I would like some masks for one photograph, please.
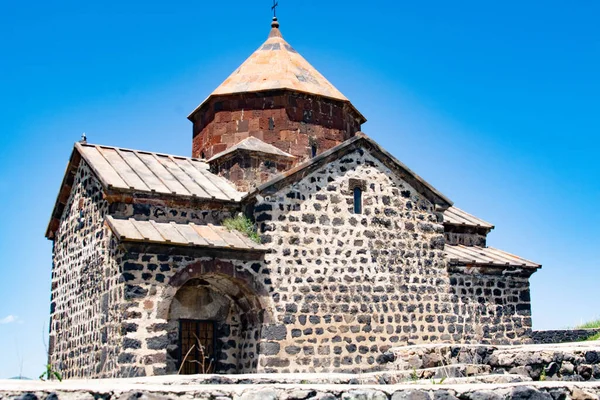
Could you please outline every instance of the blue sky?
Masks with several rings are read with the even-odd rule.
[[[600,278],[599,156],[600,140],[600,41],[600,2],[514,1],[409,2],[380,0],[367,7],[365,1],[280,1],[279,16],[284,37],[352,101],[368,120],[363,130],[464,209],[497,225],[489,236],[490,245],[542,263],[544,268],[532,277],[532,310],[535,329],[562,328],[600,317],[597,296]],[[22,374],[36,378],[44,368],[50,292],[51,244],[43,236],[72,146],[85,131],[90,142],[186,155],[191,153],[191,124],[185,117],[268,36],[270,16],[270,0],[217,2],[93,1],[33,2],[3,2],[0,6],[0,193],[3,228],[0,232],[0,249],[4,258],[0,283],[0,378]]]

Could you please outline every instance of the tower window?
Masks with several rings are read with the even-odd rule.
[[[361,214],[362,212],[362,190],[360,187],[356,187],[353,189],[354,205],[354,213],[357,214]]]
[[[317,154],[317,148],[316,144],[312,144],[311,147],[311,157],[313,157],[314,158]]]
[[[274,119],[271,117],[269,117],[269,130],[274,130],[275,126]]]

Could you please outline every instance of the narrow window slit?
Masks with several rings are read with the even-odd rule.
[[[354,199],[354,213],[357,214],[361,214],[362,212],[362,190],[360,187],[356,187],[353,189]]]

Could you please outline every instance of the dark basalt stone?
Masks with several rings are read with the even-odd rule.
[[[301,350],[302,349],[298,346],[286,346],[285,349],[285,351],[287,354],[294,355],[298,354]]]
[[[129,364],[134,362],[135,358],[134,354],[130,353],[120,353],[118,357],[118,362],[121,364]]]
[[[283,325],[264,325],[261,334],[262,339],[273,340],[284,340],[287,335],[287,328]]]
[[[139,286],[135,285],[126,285],[125,290],[125,299],[129,300],[138,298],[142,298],[146,296],[148,292],[148,290]]]
[[[144,269],[144,267],[142,264],[129,262],[125,262],[123,266],[123,270],[126,271],[140,271]]]
[[[140,341],[136,339],[129,338],[125,337],[127,338],[123,338],[122,347],[125,349],[140,349],[141,347],[141,341]]]
[[[134,323],[122,323],[121,326],[121,335],[125,335],[130,332],[136,332],[138,328],[138,325]]]
[[[161,336],[149,338],[146,340],[147,346],[149,349],[154,350],[162,350],[167,348],[167,347],[170,343],[169,339],[167,335],[161,335]]]
[[[276,355],[279,353],[280,349],[280,344],[275,342],[260,342],[258,346],[258,350],[259,354],[268,355]]]

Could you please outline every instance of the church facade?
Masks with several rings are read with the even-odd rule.
[[[384,352],[391,347],[422,343],[476,343],[513,344],[527,342],[531,329],[529,278],[541,265],[488,246],[486,237],[494,226],[455,207],[451,201],[359,130],[366,119],[350,102],[283,39],[275,18],[268,39],[188,117],[193,124],[192,158],[81,143],[74,146],[46,234],[53,242],[53,257],[49,362],[66,377],[119,377],[187,373],[317,372],[361,372],[378,370]]]

